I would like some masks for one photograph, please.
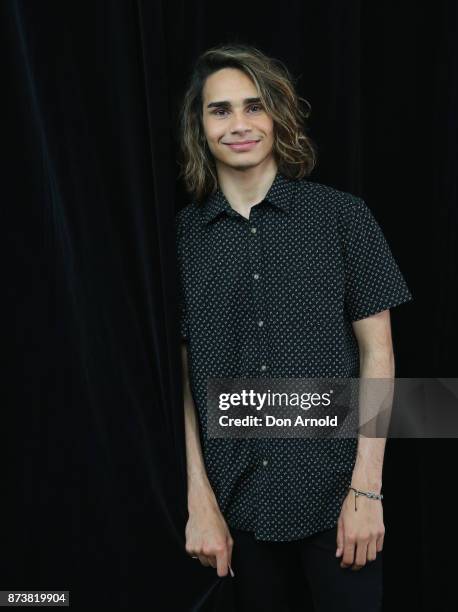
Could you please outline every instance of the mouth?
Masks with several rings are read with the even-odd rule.
[[[230,148],[235,151],[247,151],[252,149],[258,144],[259,140],[248,140],[243,142],[235,143],[223,143],[226,144]]]

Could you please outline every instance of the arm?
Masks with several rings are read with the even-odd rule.
[[[353,327],[359,346],[360,356],[360,378],[380,379],[393,379],[395,374],[395,367],[391,333],[389,309],[370,317],[354,322]],[[359,489],[380,493],[382,484],[382,474],[384,454],[386,439],[378,437],[369,437],[359,436],[356,462],[353,470],[352,486]],[[370,395],[375,396],[375,388]]]
[[[201,447],[196,410],[191,392],[188,367],[187,346],[183,340],[181,349],[182,359],[184,407],[188,492],[188,509],[189,517],[186,529],[186,552],[191,555],[198,556],[204,566],[210,565],[217,569],[218,576],[225,576],[230,566],[233,543],[228,527],[219,509],[216,498],[207,476]]]
[[[349,491],[343,505],[338,524],[336,557],[343,553],[341,568],[353,565],[352,569],[360,569],[366,562],[375,560],[377,552],[382,552],[385,529],[383,521],[383,510],[381,500],[368,499],[363,496],[358,496],[358,511],[354,512],[353,491]],[[353,322],[353,329],[358,342],[360,354],[360,379],[370,378],[393,379],[395,369],[392,342],[389,309],[372,316]],[[382,471],[386,438],[359,436],[356,461],[353,471],[351,485],[357,489],[380,493],[382,484]]]
[[[216,498],[207,477],[203,457],[200,441],[196,410],[191,392],[188,368],[187,349],[186,343],[182,341],[183,394],[185,426],[187,469],[188,495],[188,511],[192,512],[195,508],[200,506],[203,500],[210,505],[217,506]]]

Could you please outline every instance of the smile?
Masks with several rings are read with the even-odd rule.
[[[257,145],[259,141],[247,141],[243,143],[232,143],[234,144],[224,143],[228,145],[232,150],[239,151],[247,151],[252,149]]]

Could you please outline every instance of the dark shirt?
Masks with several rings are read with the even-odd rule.
[[[233,209],[220,189],[201,204],[193,201],[177,213],[176,222],[181,301],[181,336],[187,340],[190,385],[199,420],[201,441],[206,471],[220,508],[229,526],[254,532],[256,539],[278,541],[299,539],[336,525],[351,480],[357,449],[357,438],[322,439],[316,438],[208,438],[206,418],[207,381],[209,377],[296,378],[359,377],[359,349],[351,323],[407,301],[412,297],[379,226],[362,198],[307,179],[293,180],[278,172],[264,199],[252,207],[248,220]]]

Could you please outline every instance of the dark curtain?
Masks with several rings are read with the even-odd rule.
[[[186,474],[173,220],[177,210],[189,201],[183,185],[177,178],[178,114],[189,71],[196,56],[211,45],[229,41],[250,43],[283,60],[297,78],[297,89],[311,104],[310,134],[318,146],[319,163],[311,179],[363,196],[380,222],[414,297],[414,304],[392,311],[397,376],[456,377],[456,286],[457,3],[298,1],[277,4],[150,1],[39,2],[6,0],[0,4],[4,157],[2,167],[6,355],[1,507],[0,590],[69,590],[71,607],[80,611],[104,604],[114,610],[232,610],[230,577],[221,579],[185,554]],[[456,439],[420,440],[387,440],[383,485],[386,534],[384,550],[385,610],[456,610],[456,508],[449,497],[455,483]]]

